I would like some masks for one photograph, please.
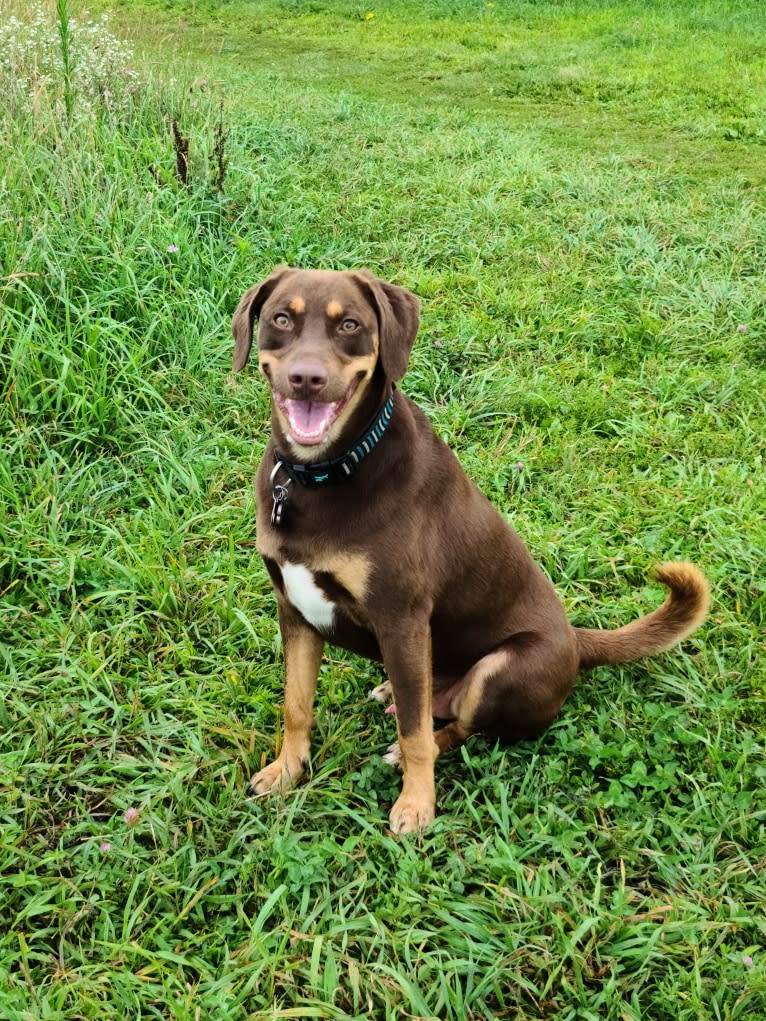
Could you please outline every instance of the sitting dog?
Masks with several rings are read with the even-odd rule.
[[[249,791],[258,795],[287,789],[303,774],[309,759],[313,700],[325,641],[383,662],[390,682],[376,690],[395,699],[398,740],[389,755],[403,770],[403,788],[389,815],[395,834],[422,829],[435,814],[434,760],[476,731],[511,742],[538,735],[556,718],[580,669],[628,661],[666,650],[697,628],[706,615],[710,594],[704,575],[689,563],[664,563],[655,575],[670,591],[662,607],[612,632],[571,627],[551,584],[513,530],[468,479],[451,451],[435,434],[425,414],[394,385],[404,376],[420,320],[417,297],[368,273],[280,268],[244,294],[233,317],[234,371],[242,370],[248,360],[256,317],[259,368],[272,390],[271,436],[257,475],[257,544],[275,588],[286,669],[283,743],[277,759],[252,776]],[[433,717],[450,721],[434,733]]]

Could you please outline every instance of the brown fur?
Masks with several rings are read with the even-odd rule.
[[[281,789],[298,779],[308,756],[311,710],[321,649],[325,640],[384,662],[396,704],[399,740],[390,757],[403,766],[403,792],[391,812],[391,829],[402,833],[425,826],[435,814],[433,759],[478,730],[510,742],[541,733],[559,713],[579,669],[636,659],[667,650],[703,622],[710,598],[703,573],[689,563],[666,563],[656,569],[656,578],[670,589],[664,605],[614,632],[571,627],[553,588],[516,534],[472,483],[416,405],[397,389],[392,420],[381,442],[349,481],[315,490],[292,485],[281,525],[270,524],[274,448],[298,462],[340,457],[358,439],[405,371],[418,326],[418,301],[411,293],[361,272],[279,270],[244,294],[233,320],[235,371],[245,366],[252,342],[255,317],[261,317],[258,338],[261,371],[281,398],[308,398],[291,367],[318,364],[327,381],[311,399],[332,402],[356,380],[356,391],[320,446],[303,446],[290,440],[289,423],[273,401],[271,438],[258,473],[258,547],[266,561],[277,595],[286,659],[285,739],[279,758],[251,779],[255,794]],[[283,574],[286,564],[305,566],[319,591],[336,606],[331,628],[320,631],[289,600]],[[432,715],[451,721],[433,735]],[[357,324],[352,337],[342,336],[340,322]]]

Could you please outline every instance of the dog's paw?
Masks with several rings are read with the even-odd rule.
[[[422,801],[401,795],[393,807],[390,814],[390,827],[392,832],[396,834],[404,834],[422,830],[430,824],[435,818],[435,804],[431,801]]]
[[[384,762],[390,765],[398,768],[402,768],[402,754],[400,746],[398,742],[396,742],[390,746],[387,751],[382,757]]]
[[[373,700],[383,703],[388,702],[393,696],[393,690],[390,681],[385,681],[371,690],[368,697]]]
[[[265,767],[251,777],[247,790],[247,794],[259,797],[277,793],[285,793],[291,789],[303,773],[303,765],[299,763],[290,769],[280,755],[276,760]]]

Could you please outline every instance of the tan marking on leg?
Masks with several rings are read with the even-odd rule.
[[[462,745],[470,735],[471,731],[463,726],[460,722],[456,720],[448,724],[441,729],[435,732],[434,739],[437,747],[437,751],[439,755],[443,754]]]
[[[283,628],[286,668],[283,744],[277,759],[253,776],[250,782],[250,790],[257,795],[288,790],[302,775],[309,760],[310,748],[310,732],[313,721],[313,702],[324,643],[317,633],[304,625],[289,624]]]
[[[306,304],[304,298],[300,296],[293,297],[288,306],[295,314],[300,315],[305,312]]]
[[[478,708],[482,700],[486,686],[492,676],[499,673],[508,666],[508,654],[501,649],[485,656],[477,662],[466,677],[466,682],[460,693],[453,701],[453,711],[458,721],[462,726],[470,731]]]
[[[433,735],[432,704],[432,669],[430,620],[432,604],[424,599],[414,608],[403,602],[392,608],[390,615],[376,634],[383,659],[392,687],[397,709],[396,719],[403,776],[402,790],[390,813],[391,830],[395,833],[405,833],[422,829],[433,820],[435,813],[434,763],[437,751]]]
[[[300,749],[308,752],[308,740],[313,721],[313,702],[324,643],[321,637],[312,629],[302,627],[287,642],[285,648],[286,663],[285,716],[285,729],[284,746],[297,754]]]
[[[407,833],[425,828],[435,818],[435,791],[434,762],[438,752],[430,719],[427,726],[419,727],[416,732],[405,737],[399,736],[399,749],[404,777],[401,794],[390,813],[391,830],[396,833]]]
[[[331,300],[326,307],[326,313],[329,318],[338,318],[342,315],[343,309],[342,304],[336,300]]]

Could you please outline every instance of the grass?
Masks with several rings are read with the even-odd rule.
[[[373,14],[339,0],[269,3],[122,6],[112,22],[136,40],[138,78],[117,43],[77,48],[88,22],[67,30],[68,72],[26,42],[5,74],[0,199],[0,787],[2,902],[0,1013],[7,1018],[476,1018],[760,1021],[766,1008],[764,893],[764,723],[766,324],[763,284],[766,226],[762,197],[765,19],[757,3],[685,4],[388,4]],[[654,606],[661,595],[645,576],[662,557],[690,557],[709,573],[716,597],[709,622],[680,652],[584,677],[555,725],[540,741],[503,749],[478,739],[437,765],[439,820],[419,838],[393,839],[384,827],[400,781],[380,760],[394,726],[366,696],[380,668],[330,649],[321,676],[311,778],[283,801],[254,803],[243,794],[247,775],[273,752],[280,731],[281,665],[273,598],[254,548],[252,477],[266,438],[267,400],[253,372],[231,382],[228,321],[242,290],[279,262],[343,267],[365,264],[422,296],[424,325],[405,384],[490,498],[523,534],[579,624],[614,626]],[[187,183],[180,182],[171,122],[190,144]],[[168,54],[189,51],[188,67],[168,66]]]

